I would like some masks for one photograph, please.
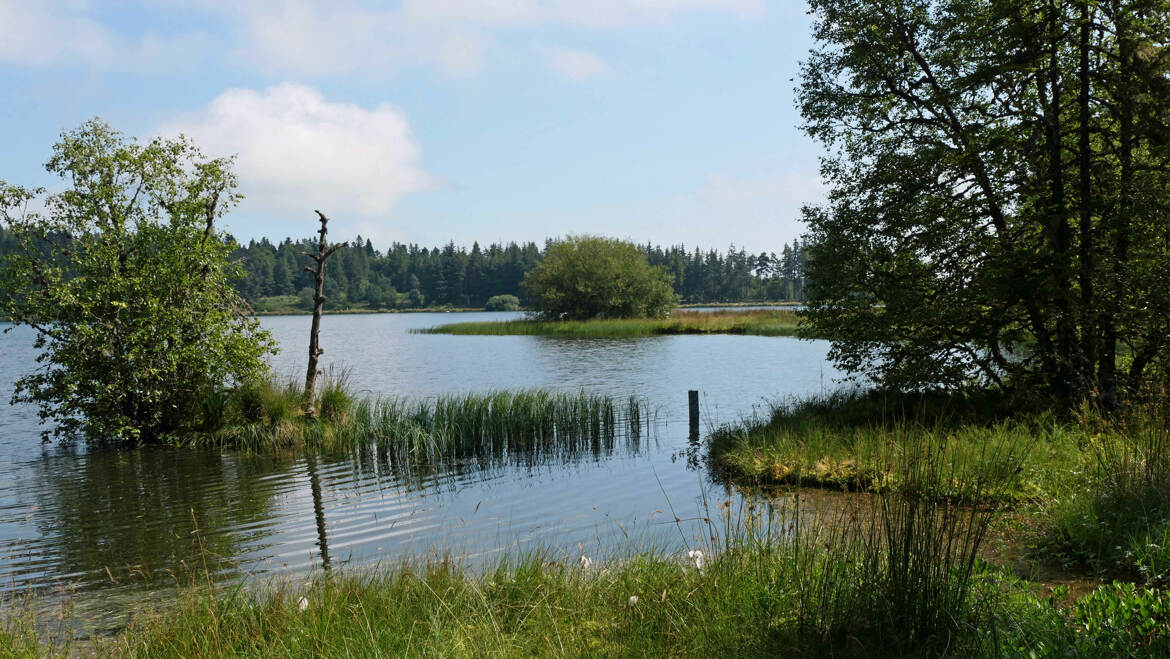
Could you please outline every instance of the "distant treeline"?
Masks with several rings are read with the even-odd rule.
[[[494,295],[513,295],[524,300],[521,284],[525,274],[542,260],[544,252],[535,242],[492,244],[484,248],[475,242],[470,249],[453,244],[431,248],[395,242],[384,252],[375,248],[371,241],[360,236],[330,259],[326,282],[327,308],[415,308],[427,306],[480,307]],[[724,253],[674,246],[666,248],[652,245],[641,246],[651,264],[663,267],[672,276],[675,290],[686,303],[800,300],[803,296],[804,253],[799,240],[775,253],[750,254],[734,247]],[[309,307],[312,278],[303,268],[307,261],[303,254],[312,249],[312,241],[287,239],[277,245],[265,239],[250,242],[235,253],[248,275],[237,284],[244,297],[262,309],[274,298],[280,297],[297,306]]]
[[[394,242],[386,251],[377,250],[369,239],[359,237],[330,259],[326,279],[327,308],[337,309],[356,308],[391,309],[446,306],[481,308],[490,297],[510,294],[524,300],[521,282],[525,274],[543,259],[544,250],[535,243],[492,244],[483,249],[477,242],[469,249],[452,244],[431,248]],[[740,247],[721,251],[642,245],[650,263],[664,268],[672,277],[675,290],[685,303],[717,303],[801,300],[804,294],[804,247],[797,239],[777,252],[750,254]],[[309,262],[304,253],[315,250],[312,239],[286,240],[276,244],[264,239],[243,244],[234,254],[246,274],[235,283],[241,294],[260,311],[310,307],[312,276],[303,269]],[[17,248],[15,237],[6,228],[0,227],[0,256]]]

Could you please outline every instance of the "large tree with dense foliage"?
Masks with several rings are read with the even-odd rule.
[[[550,242],[545,251],[544,260],[524,277],[524,289],[536,310],[547,318],[560,319],[659,317],[669,312],[677,302],[668,274],[660,268],[649,264],[644,252],[635,244],[615,239],[584,235]]]
[[[831,190],[827,205],[807,209],[811,330],[833,340],[831,356],[839,365],[888,385],[910,387],[988,383],[1046,388],[1067,402],[1100,393],[1106,403],[1170,361],[1170,55],[1170,2],[1153,0],[811,0],[817,46],[804,65],[798,100],[809,133],[829,149],[822,170]]]
[[[156,139],[144,144],[124,137],[97,119],[62,135],[45,168],[65,180],[66,190],[40,199],[42,192],[0,182],[0,213],[18,247],[5,256],[0,276],[5,290],[0,306],[15,321],[36,329],[40,368],[18,380],[14,400],[39,403],[42,419],[54,421],[59,435],[81,433],[90,439],[132,442],[158,441],[196,418],[199,404],[228,383],[264,374],[264,356],[274,345],[230,284],[238,269],[227,259],[234,246],[215,224],[239,199],[230,160],[206,158],[186,139]],[[28,209],[33,201],[42,201],[44,212]]]

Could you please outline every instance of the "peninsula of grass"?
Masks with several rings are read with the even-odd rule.
[[[507,321],[454,323],[415,331],[419,333],[459,335],[529,335],[575,337],[623,337],[692,334],[729,334],[771,336],[793,336],[797,334],[799,320],[795,311],[778,309],[763,310],[677,311],[664,318],[602,319],[579,321],[568,320],[556,321],[525,319]]]
[[[708,438],[712,467],[737,484],[756,486],[801,486],[853,491],[878,491],[903,487],[893,466],[926,457],[954,464],[973,464],[989,476],[1007,468],[1020,468],[1021,476],[1005,494],[1013,500],[1040,500],[1063,490],[1072,476],[1092,467],[1091,446],[1099,429],[1051,414],[1014,414],[1004,409],[1005,401],[996,393],[982,393],[967,397],[902,395],[877,393],[841,392],[825,396],[792,401],[774,406],[768,414],[718,428]],[[945,493],[946,481],[936,484]]]

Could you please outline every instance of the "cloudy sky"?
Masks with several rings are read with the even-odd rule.
[[[230,215],[227,228],[241,238],[309,235],[317,207],[333,217],[339,234],[434,244],[528,240],[584,231],[659,243],[774,250],[801,233],[799,206],[821,198],[816,147],[799,130],[791,96],[799,62],[811,46],[804,3],[791,0],[405,0],[395,3],[312,0],[219,2],[212,0],[0,0],[0,180],[60,188],[41,168],[58,133],[97,115],[128,135],[188,134],[210,155],[237,154],[244,202]]]

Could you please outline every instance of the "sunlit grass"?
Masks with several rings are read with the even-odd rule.
[[[523,319],[508,321],[455,323],[416,331],[420,333],[463,335],[533,335],[579,337],[613,337],[685,334],[738,334],[768,336],[796,336],[799,322],[796,312],[789,310],[722,310],[709,312],[691,311],[676,311],[666,318],[656,319],[602,319],[583,321],[548,321]]]
[[[431,398],[359,397],[351,392],[344,376],[324,378],[316,398],[317,419],[304,419],[301,389],[297,383],[258,382],[245,384],[207,404],[196,430],[180,437],[178,442],[196,445],[213,445],[256,452],[288,448],[332,449],[373,446],[393,454],[400,463],[435,465],[450,461],[473,460],[483,463],[529,461],[584,454],[610,454],[620,445],[635,451],[651,431],[655,414],[642,399],[632,396],[621,400],[599,393],[528,390],[443,395]]]
[[[997,413],[995,396],[986,395],[964,401],[954,398],[885,395],[876,393],[842,392],[819,398],[797,400],[775,406],[769,413],[716,429],[709,438],[712,466],[740,484],[809,486],[858,491],[876,491],[903,488],[899,466],[929,455],[957,466],[971,466],[992,477],[1006,469],[1020,469],[1020,475],[1002,495],[1015,500],[1040,500],[1065,490],[1072,479],[1091,466],[1086,452],[1092,432],[1075,422],[1063,421],[1050,414],[1011,416]],[[944,495],[950,487],[946,481],[931,485]],[[1022,456],[1017,464],[1003,455]]]

